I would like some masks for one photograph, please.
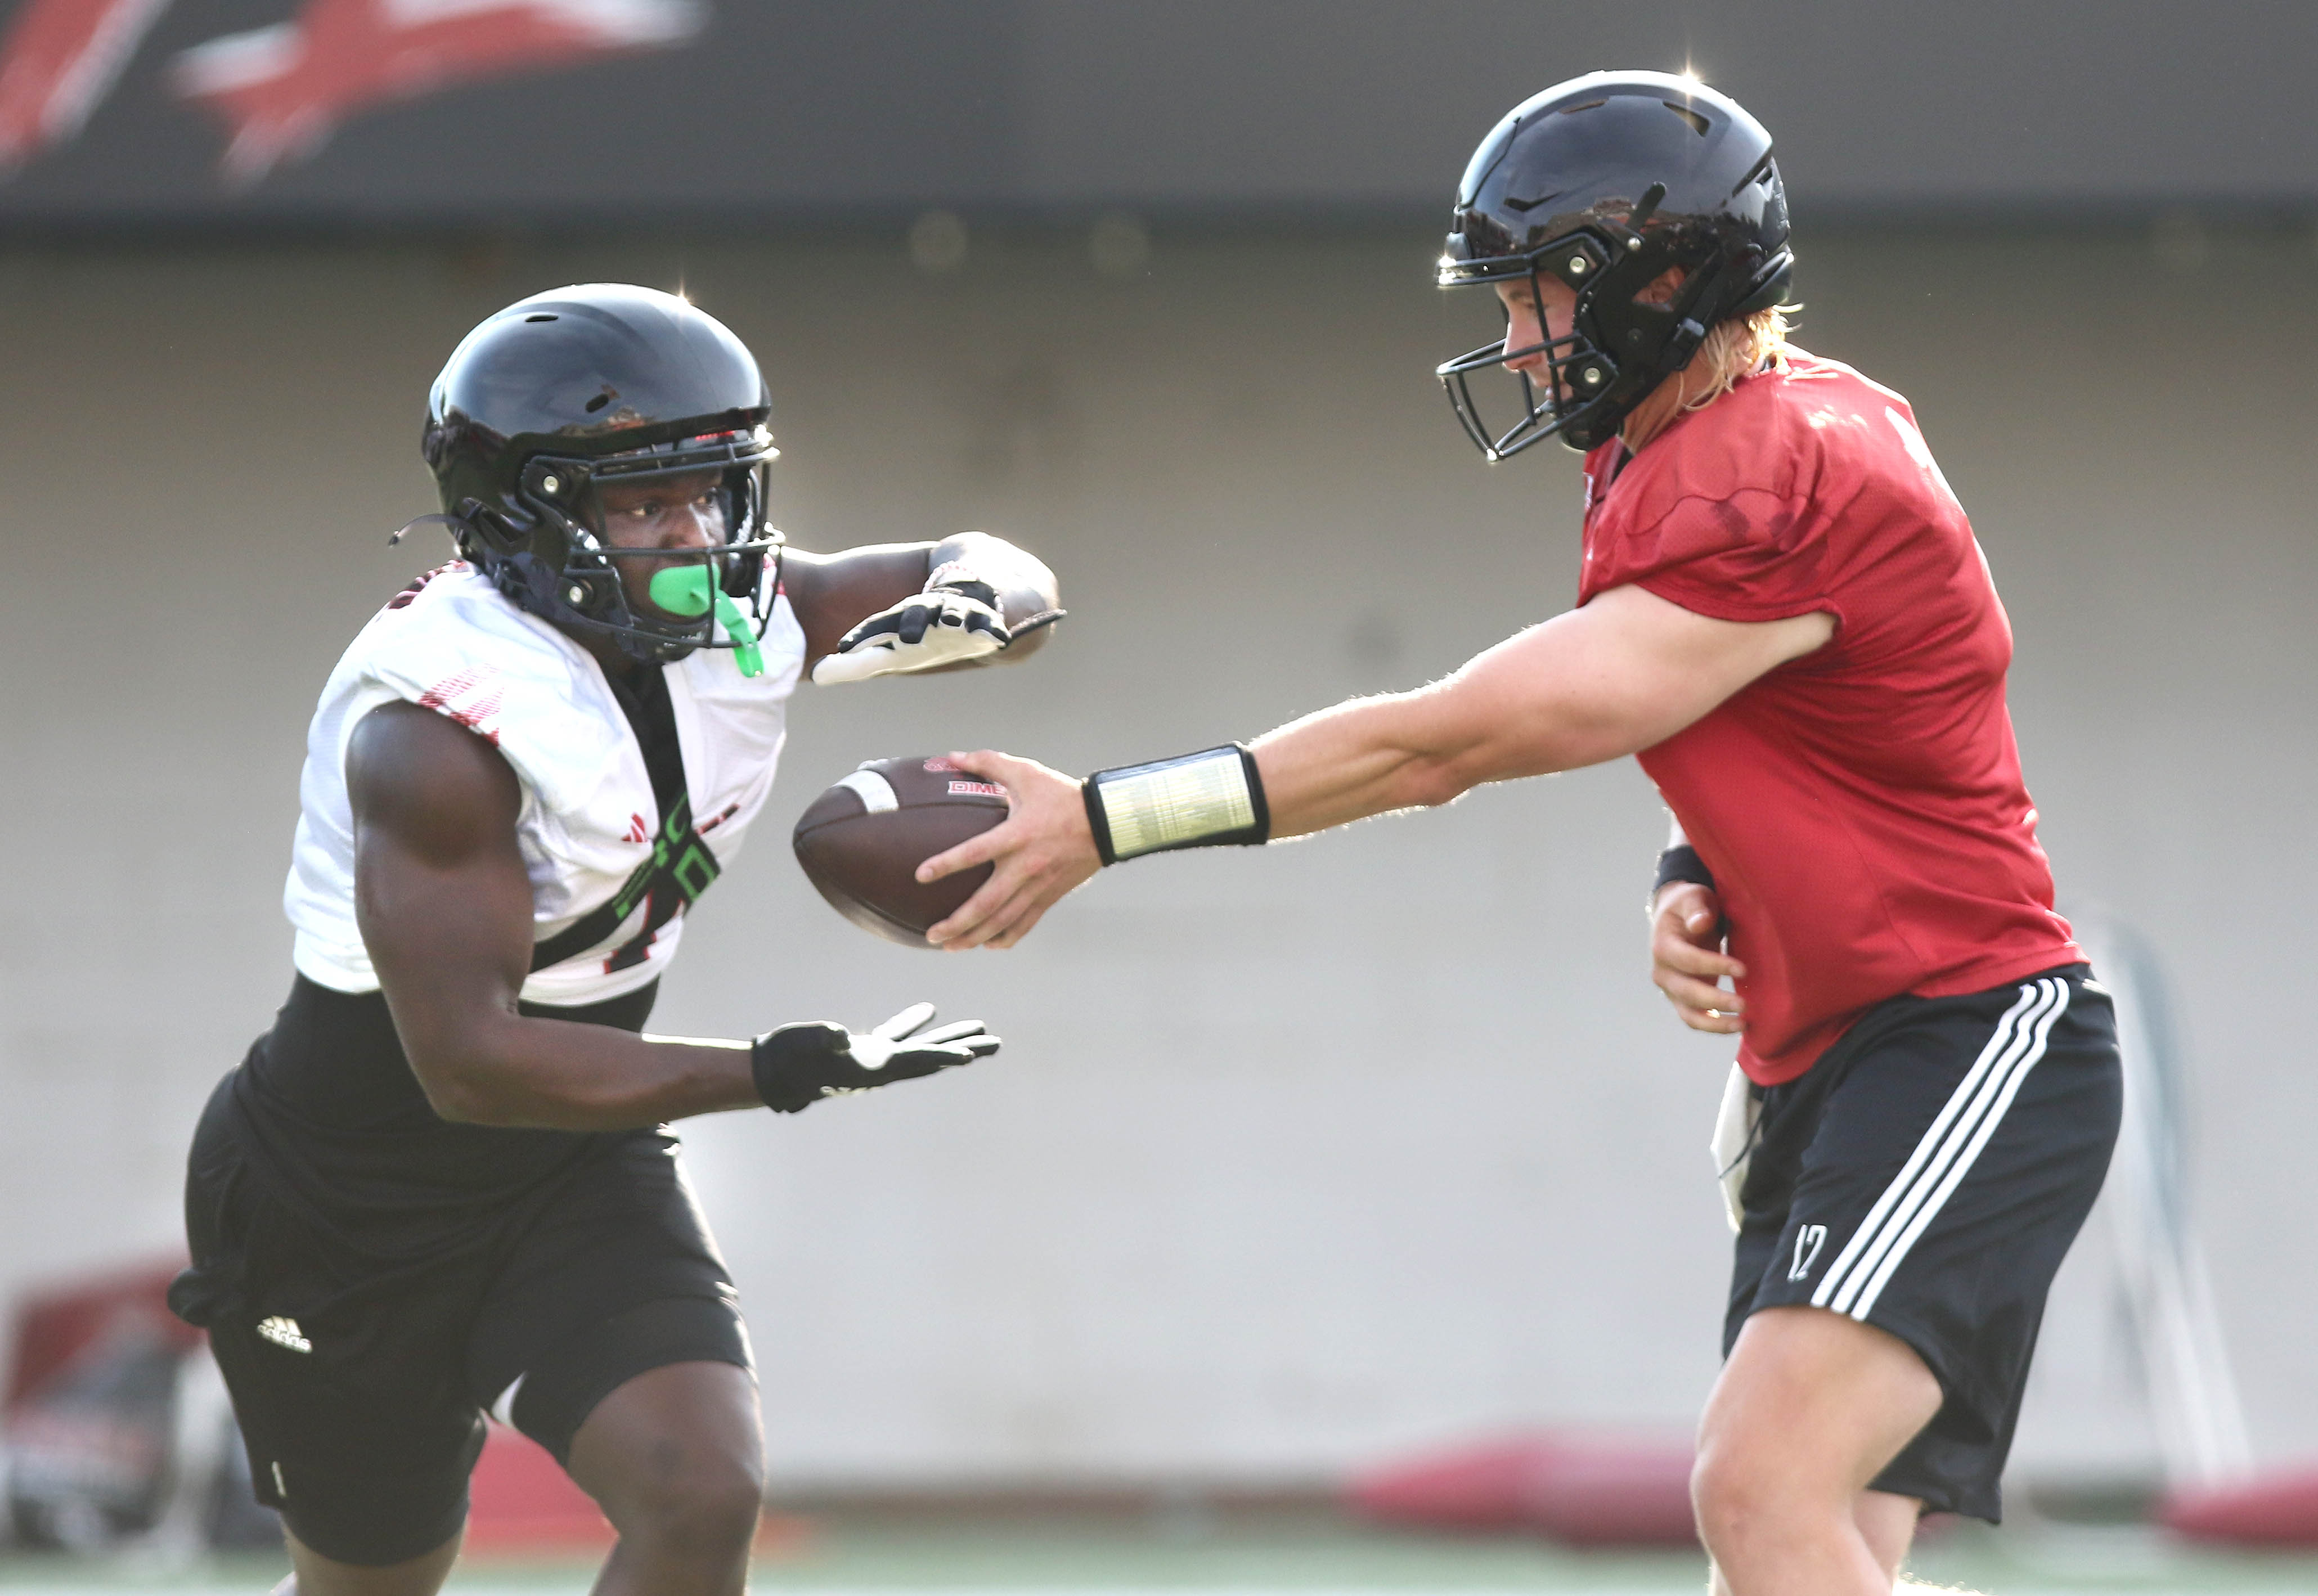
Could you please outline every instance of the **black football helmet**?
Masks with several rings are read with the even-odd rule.
[[[1788,289],[1792,264],[1785,196],[1767,131],[1731,99],[1688,77],[1636,71],[1592,73],[1550,88],[1512,110],[1478,147],[1461,182],[1436,281],[1449,289],[1553,275],[1577,292],[1573,333],[1516,350],[1489,344],[1436,368],[1466,434],[1493,462],[1552,435],[1582,451],[1612,438],[1628,414],[1668,375],[1684,368],[1714,324],[1777,304]],[[1483,424],[1469,389],[1469,374],[1539,350],[1548,356],[1547,378],[1536,383],[1519,372],[1523,415],[1502,434]],[[1636,296],[1672,266],[1684,267],[1687,277],[1670,304],[1647,304]]]
[[[613,562],[625,555],[670,562],[665,551],[625,551],[609,546],[597,490],[604,484],[715,471],[724,541],[699,553],[713,588],[745,603],[759,639],[770,616],[761,595],[764,560],[783,541],[767,524],[766,466],[778,453],[771,444],[768,394],[750,350],[721,323],[678,296],[633,285],[588,283],[533,295],[491,316],[462,340],[431,389],[422,453],[438,484],[444,516],[462,552],[517,605],[562,628],[610,635],[626,655],[644,663],[671,661],[703,647],[739,647],[751,639],[714,635],[718,605],[695,618],[632,606]]]

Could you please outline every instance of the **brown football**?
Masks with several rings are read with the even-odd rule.
[[[853,923],[887,940],[908,946],[930,947],[923,932],[957,908],[992,873],[987,864],[926,885],[916,882],[913,872],[921,862],[1000,823],[1009,811],[1005,791],[938,757],[870,760],[819,795],[799,818],[792,843],[801,867],[825,900]]]

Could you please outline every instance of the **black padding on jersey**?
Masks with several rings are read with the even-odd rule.
[[[680,744],[664,668],[642,668],[632,679],[617,672],[606,672],[608,685],[639,744],[660,812],[664,820],[687,792]]]
[[[535,945],[529,969],[535,973],[606,944],[642,905],[647,905],[644,923],[636,935],[605,957],[606,974],[642,964],[657,932],[705,892],[721,873],[721,866],[693,825],[678,731],[663,669],[646,668],[633,683],[609,674],[606,679],[640,745],[661,821],[652,839],[653,851],[614,896],[559,933]]]

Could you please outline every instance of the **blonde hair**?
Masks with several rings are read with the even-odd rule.
[[[1685,412],[1699,410],[1730,390],[1738,381],[1762,370],[1783,371],[1787,368],[1790,316],[1802,308],[1795,302],[1769,307],[1740,318],[1722,321],[1711,329],[1682,375],[1685,392],[1680,408]],[[1694,393],[1688,389],[1695,375],[1706,378],[1704,386]]]

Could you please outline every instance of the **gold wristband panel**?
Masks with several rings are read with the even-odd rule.
[[[1255,816],[1238,751],[1229,749],[1210,758],[1100,781],[1097,789],[1109,826],[1114,856],[1121,859],[1253,827]]]

